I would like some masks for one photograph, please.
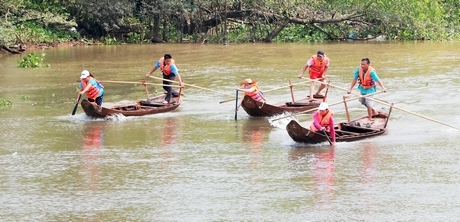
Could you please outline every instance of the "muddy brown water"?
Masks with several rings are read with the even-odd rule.
[[[5,221],[257,221],[315,221],[354,220],[363,221],[428,220],[433,221],[450,220],[460,215],[459,130],[453,127],[460,127],[458,88],[460,84],[460,42],[396,42],[374,43],[341,42],[317,44],[284,44],[192,45],[184,44],[65,47],[35,52],[46,53],[45,61],[51,68],[22,69],[15,66],[21,55],[0,55],[0,97],[14,102],[13,108],[0,108],[0,167],[0,218]],[[263,91],[300,81],[296,76],[306,60],[319,49],[323,49],[332,62],[327,75],[333,85],[348,88],[353,72],[362,57],[369,57],[389,92],[375,96],[400,108],[392,111],[387,134],[378,137],[349,143],[339,143],[332,147],[327,144],[311,146],[293,142],[283,127],[294,117],[304,126],[310,125],[311,115],[299,115],[274,121],[269,118],[250,118],[241,108],[235,121],[235,101],[219,104],[223,100],[232,99],[239,82],[246,78],[256,79]],[[88,118],[79,107],[75,116],[70,116],[76,96],[76,82],[82,69],[89,69],[99,80],[126,81],[140,81],[156,60],[164,53],[172,53],[186,83],[214,90],[185,87],[183,104],[173,112],[141,117],[116,116],[101,121]],[[106,83],[105,107],[145,99],[145,90],[140,85]],[[268,101],[274,103],[291,101],[291,94],[287,88],[265,93]],[[353,118],[365,115],[366,110],[356,100],[347,104]],[[345,91],[331,88],[328,99],[330,103],[341,101]],[[332,106],[338,122],[347,120],[343,105]],[[308,86],[300,84],[294,87],[295,98],[307,96]],[[150,95],[164,93],[160,87],[149,86]],[[375,103],[377,109],[388,110],[388,106]],[[161,83],[154,79],[148,79],[153,83]]]

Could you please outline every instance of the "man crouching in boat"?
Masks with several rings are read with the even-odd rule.
[[[328,133],[330,135],[332,144],[335,144],[336,140],[334,124],[333,113],[332,111],[328,109],[328,104],[324,102],[322,102],[318,108],[318,109],[313,115],[313,122],[310,127],[310,130],[315,133],[324,134]]]
[[[258,102],[265,103],[266,101],[262,92],[260,91],[256,81],[254,80],[249,79],[245,79],[239,84],[244,87],[235,89],[239,91],[245,92],[245,95],[249,96],[253,99]]]
[[[101,107],[104,94],[104,88],[100,82],[96,80],[92,74],[87,70],[83,70],[80,79],[81,79],[80,86],[80,92],[78,93],[82,94],[86,93],[88,98],[88,101],[94,105],[97,105]]]

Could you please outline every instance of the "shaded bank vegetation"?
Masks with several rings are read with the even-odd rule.
[[[106,44],[159,42],[208,42],[212,43],[243,42],[303,42],[352,39],[363,40],[380,36],[388,39],[409,40],[433,40],[460,39],[460,2],[456,0],[338,0],[334,1],[326,0],[194,0],[58,0],[0,0],[0,46],[12,52],[21,52],[23,45],[53,44],[72,41],[76,44],[90,44],[96,41]]]

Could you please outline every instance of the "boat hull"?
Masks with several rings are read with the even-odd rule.
[[[167,112],[172,111],[178,108],[180,104],[180,101],[178,101],[178,98],[173,98],[172,103],[164,104],[163,103],[165,95],[162,95],[151,99],[145,100],[130,104],[120,105],[109,107],[100,107],[91,103],[85,99],[80,103],[86,115],[95,118],[104,118],[109,116],[121,114],[125,116],[141,116],[154,114]]]
[[[350,121],[350,123],[346,122],[339,123],[335,128],[336,136],[336,142],[349,142],[353,141],[360,140],[384,134],[387,130],[387,125],[389,117],[389,114],[381,112],[379,114],[373,117],[374,121],[372,124],[369,124],[366,116]],[[303,143],[312,144],[327,142],[328,140],[326,136],[320,133],[316,133],[312,131],[308,128],[301,126],[296,120],[291,120],[286,127],[286,129],[289,135],[294,141]]]
[[[241,106],[250,116],[255,117],[268,117],[281,114],[286,112],[293,113],[300,112],[315,111],[321,102],[321,100],[307,101],[305,100],[299,101],[295,103],[289,102],[282,104],[277,105],[273,105],[265,103],[258,102],[253,99],[249,96],[244,96],[242,101]]]

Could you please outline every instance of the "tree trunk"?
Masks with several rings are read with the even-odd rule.
[[[160,27],[159,29],[160,21],[160,16],[157,14],[156,13],[153,17],[153,37],[159,37],[159,33]]]
[[[281,25],[271,32],[263,41],[266,42],[271,42],[273,38],[275,38],[287,25],[288,24],[283,24]]]
[[[0,47],[5,50],[13,54],[21,54],[21,51],[18,50],[18,51],[12,49],[4,45],[1,45]]]
[[[227,20],[227,0],[225,0],[225,4],[224,8],[225,6],[224,20],[224,24],[223,39],[223,44],[226,45],[227,45],[227,30],[228,32],[227,27],[228,29],[227,25],[228,21]]]
[[[162,35],[163,33],[162,37],[164,41],[168,42],[167,35],[168,29],[167,31],[168,24],[166,19],[164,19],[163,22],[163,31]]]

